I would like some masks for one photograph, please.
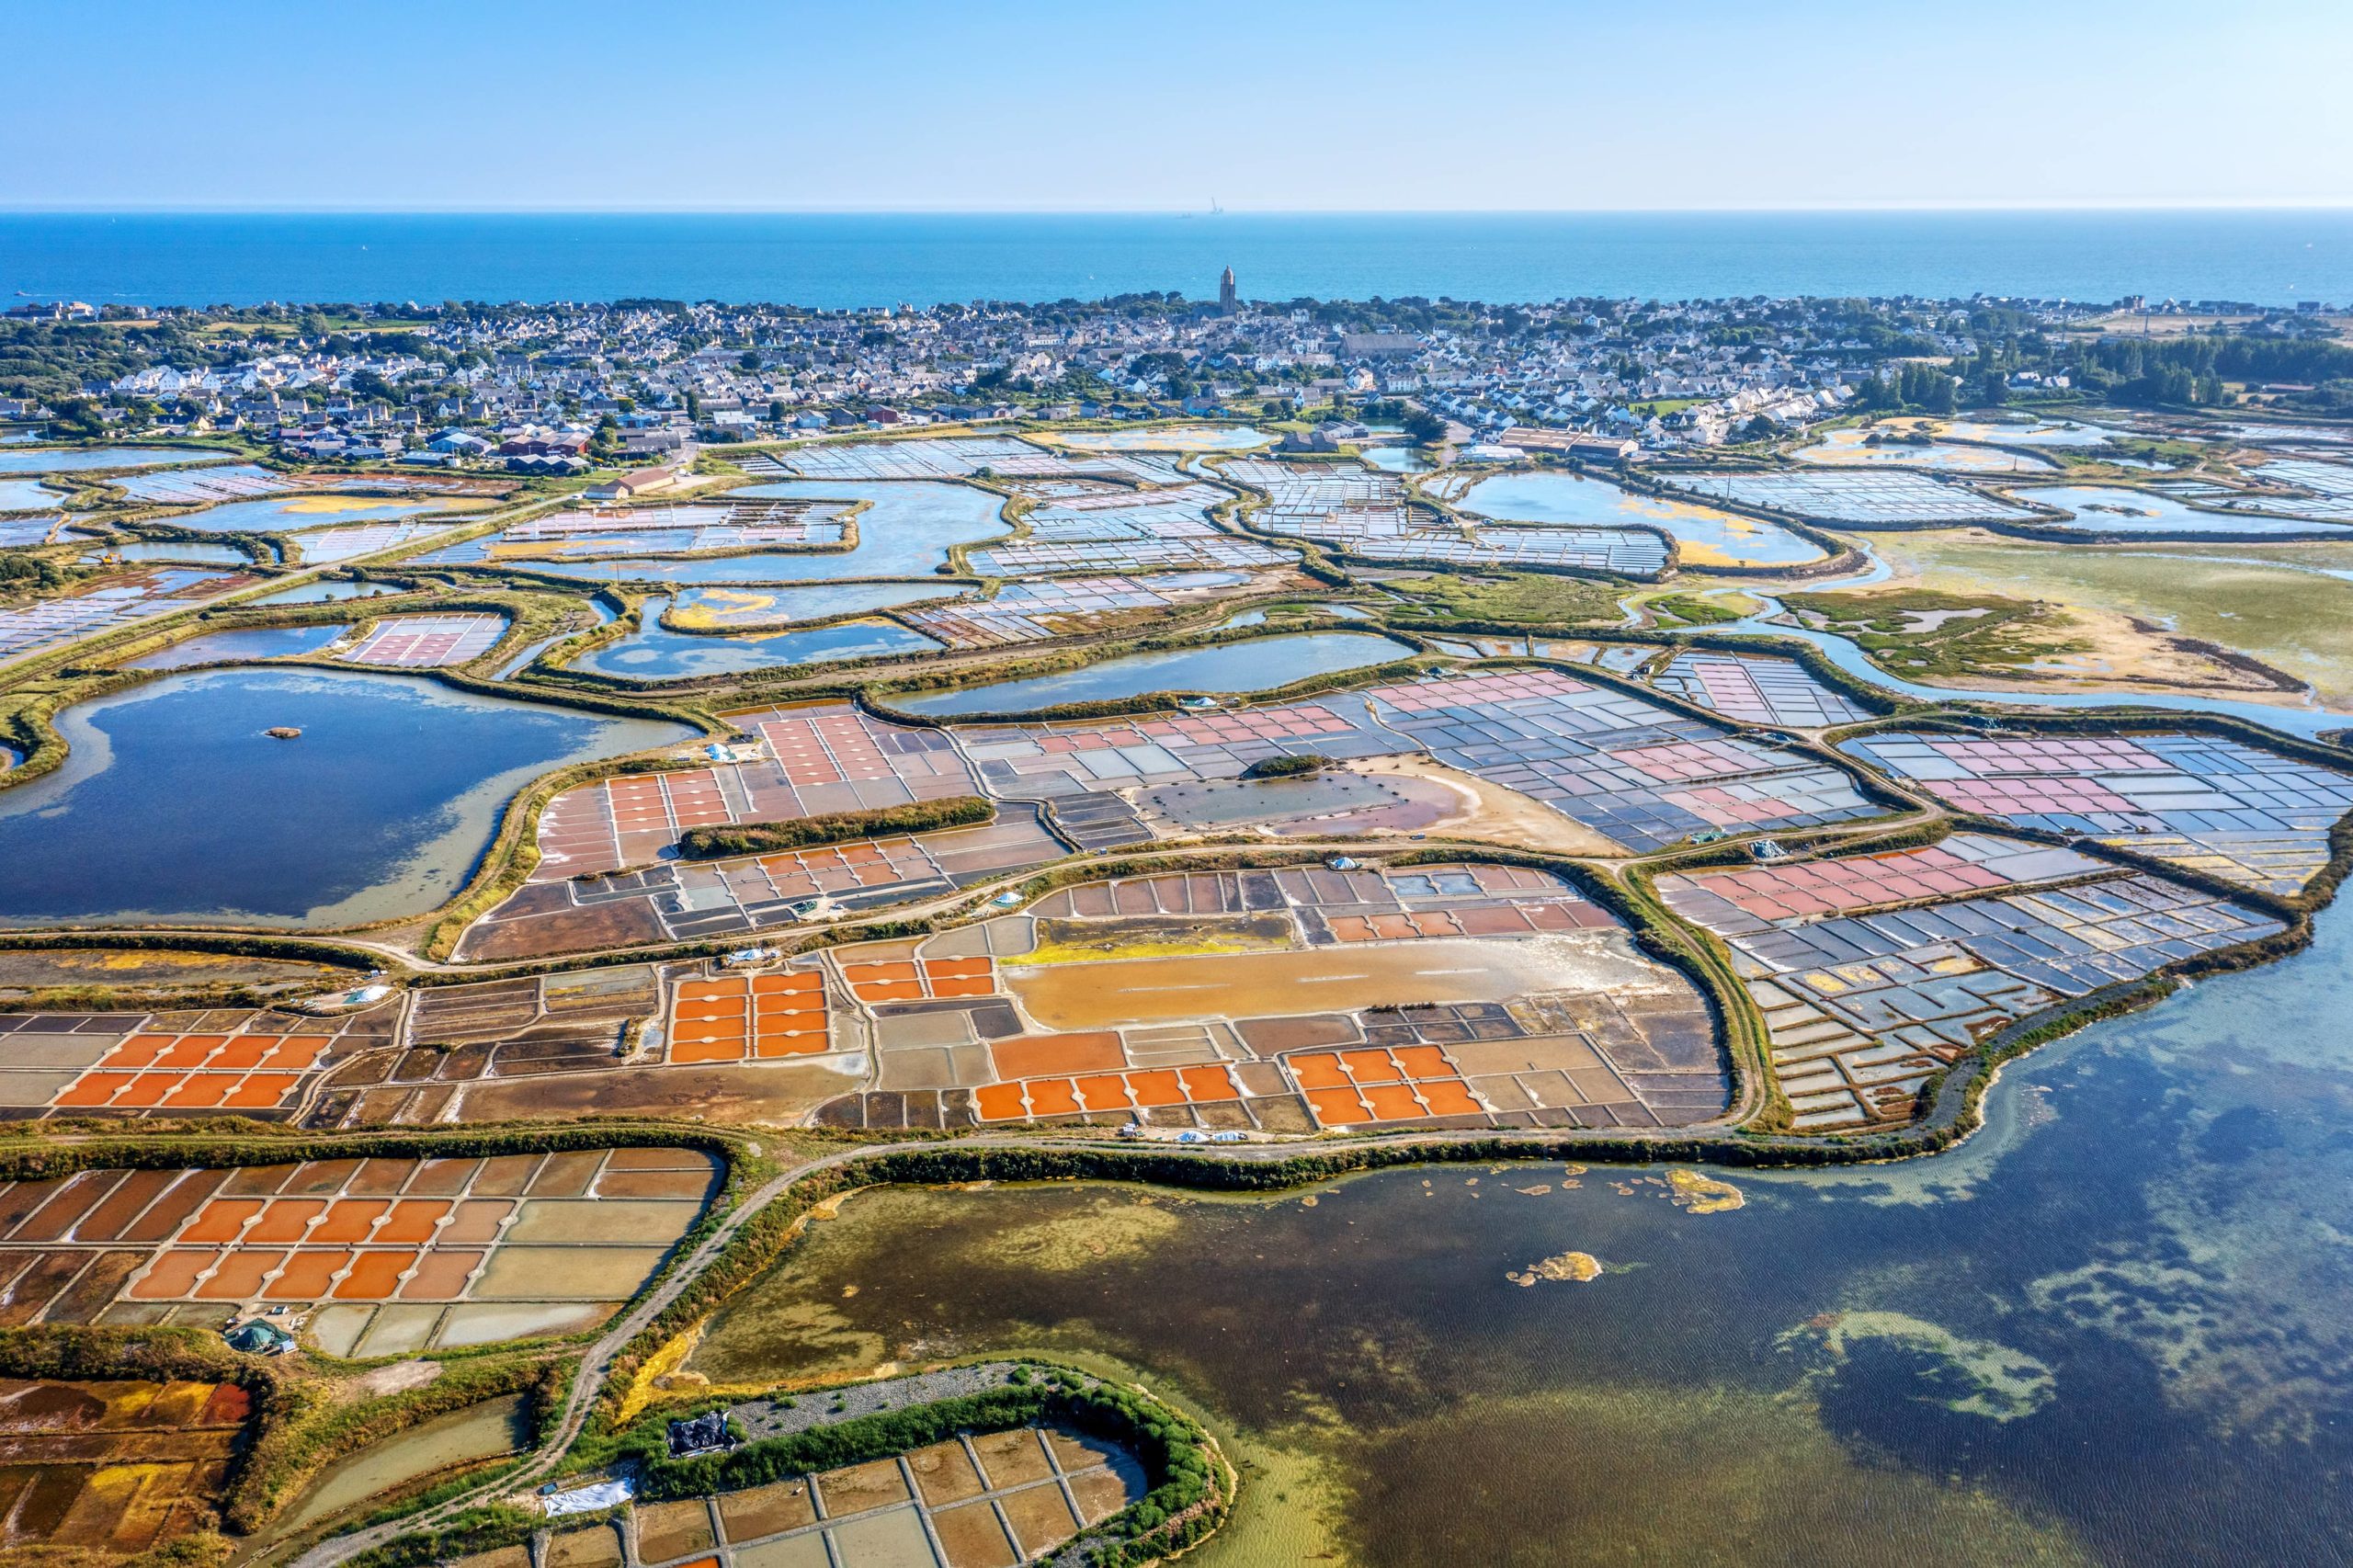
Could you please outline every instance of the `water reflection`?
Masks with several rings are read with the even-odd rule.
[[[1638,494],[1607,482],[1563,472],[1526,472],[1484,478],[1470,487],[1456,503],[1462,510],[1500,520],[1551,524],[1620,527],[1641,524],[1662,529],[1679,540],[1681,562],[1688,568],[1713,564],[1797,564],[1824,559],[1824,551],[1800,536],[1769,523],[1694,503]]]
[[[0,474],[11,475],[78,472],[205,461],[222,455],[216,451],[199,449],[106,447],[80,449],[21,449],[0,452]]]
[[[1410,645],[1371,633],[1332,631],[1280,635],[1210,647],[1132,654],[1059,674],[937,691],[893,695],[886,699],[892,708],[926,715],[1031,711],[1068,704],[1136,697],[1154,692],[1248,693],[1271,689],[1314,675],[1372,665],[1411,654]]]
[[[685,727],[471,695],[422,678],[327,671],[233,669],[171,676],[66,710],[57,722],[72,750],[59,770],[0,794],[0,922],[187,919],[274,926],[349,924],[422,913],[450,896],[488,840],[501,805],[527,780],[554,766],[688,739]],[[301,730],[297,740],[267,736],[275,725]]]
[[[198,636],[125,663],[125,668],[165,670],[205,665],[294,656],[318,652],[350,630],[349,624],[336,624],[236,630]]]
[[[2200,510],[2176,498],[2153,492],[2106,486],[2051,486],[2020,489],[2013,493],[2019,498],[2069,512],[2069,519],[2036,519],[2036,526],[2075,529],[2094,533],[2145,535],[2159,539],[2218,535],[2233,538],[2262,536],[2308,540],[2353,539],[2353,530],[2323,523]]]
[[[945,564],[949,546],[997,537],[1009,530],[999,516],[1000,497],[966,485],[931,482],[841,482],[828,481],[780,481],[740,489],[730,494],[753,497],[813,497],[870,502],[858,517],[858,543],[851,552],[797,556],[795,569],[782,574],[782,580],[827,580],[859,577],[916,576],[933,574]]]
[[[658,622],[669,601],[656,597],[645,602],[641,630],[572,659],[570,667],[630,680],[657,682],[807,664],[938,651],[943,644],[920,632],[889,620],[857,620],[762,635],[672,631]]]

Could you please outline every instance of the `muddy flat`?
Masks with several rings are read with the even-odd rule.
[[[1460,802],[1456,812],[1424,830],[1431,834],[1539,849],[1573,856],[1623,857],[1628,851],[1609,838],[1518,791],[1486,781],[1425,756],[1397,756],[1362,759],[1349,765],[1356,772],[1424,779],[1452,792]]]
[[[1498,1002],[1579,983],[1575,968],[1560,963],[1553,943],[1439,939],[1309,951],[1245,953],[1004,969],[1004,982],[1037,1025],[1049,1029],[1075,1031],[1197,1018],[1275,1016],[1442,1002]]]

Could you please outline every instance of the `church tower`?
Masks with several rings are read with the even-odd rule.
[[[1235,313],[1237,307],[1236,284],[1233,271],[1229,265],[1222,272],[1219,286],[1219,306],[1222,312],[1228,314]]]

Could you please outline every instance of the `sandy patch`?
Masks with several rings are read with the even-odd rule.
[[[1358,760],[1348,764],[1349,770],[1369,775],[1402,776],[1437,783],[1453,792],[1462,802],[1460,813],[1432,826],[1431,831],[1449,836],[1584,857],[1623,858],[1629,851],[1596,831],[1518,791],[1488,782],[1425,756],[1404,755]]]
[[[438,1379],[442,1370],[441,1363],[426,1360],[406,1360],[375,1369],[353,1380],[343,1387],[347,1399],[358,1399],[388,1395],[426,1386]]]

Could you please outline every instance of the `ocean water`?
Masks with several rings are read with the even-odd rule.
[[[1213,298],[1220,268],[1233,266],[1245,298],[1422,296],[1520,301],[1581,295],[1668,300],[1763,294],[2009,294],[2108,301],[2128,293],[2283,303],[2310,299],[2353,302],[2353,211],[2228,211],[1773,213],[1035,215],[1009,214],[0,214],[0,292],[112,302],[205,304],[284,301],[597,300],[648,296],[839,307],[952,301],[1087,299],[1151,289]]]

